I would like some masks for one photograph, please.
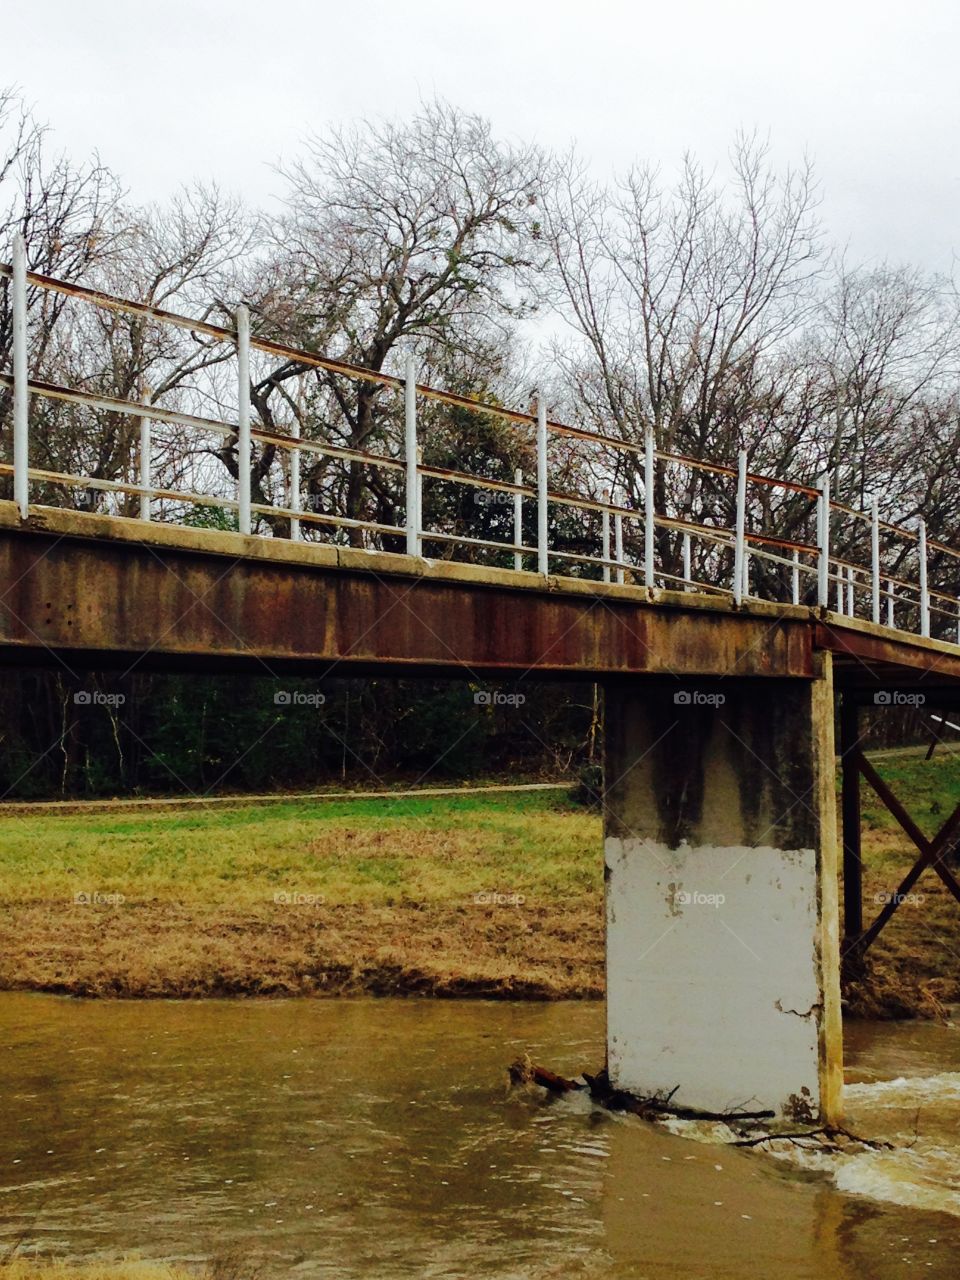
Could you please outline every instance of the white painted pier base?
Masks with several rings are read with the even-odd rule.
[[[840,1121],[842,1088],[832,681],[829,659],[816,680],[725,679],[711,684],[646,678],[606,688],[605,835],[607,931],[607,1034],[609,1075],[614,1086],[645,1094],[676,1089],[673,1101],[709,1110],[766,1109],[800,1120]]]

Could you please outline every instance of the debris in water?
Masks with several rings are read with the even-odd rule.
[[[592,1100],[609,1110],[628,1112],[650,1122],[666,1118],[695,1121],[712,1121],[728,1124],[736,1135],[728,1145],[746,1148],[760,1148],[769,1143],[784,1142],[804,1150],[817,1150],[828,1153],[850,1153],[855,1150],[896,1150],[895,1145],[889,1142],[864,1138],[842,1127],[826,1125],[799,1130],[778,1130],[765,1128],[761,1133],[749,1132],[760,1127],[759,1122],[776,1119],[776,1113],[768,1109],[754,1111],[739,1109],[717,1112],[673,1104],[672,1100],[680,1086],[643,1097],[612,1086],[605,1068],[595,1075],[582,1072],[582,1080],[566,1078],[533,1062],[528,1052],[507,1068],[510,1081],[513,1086],[537,1084],[555,1095],[588,1088]],[[718,1164],[713,1167],[722,1172],[722,1166]]]
[[[528,1053],[517,1059],[508,1069],[510,1082],[515,1086],[532,1083],[537,1084],[554,1093],[564,1093],[585,1088],[584,1084],[572,1079],[565,1078],[545,1068],[534,1065]]]

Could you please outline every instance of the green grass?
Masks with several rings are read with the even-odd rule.
[[[71,897],[77,892],[121,893],[128,899],[243,906],[288,888],[324,896],[328,902],[456,901],[469,892],[500,888],[545,899],[599,892],[602,886],[600,817],[575,806],[559,792],[499,792],[487,795],[357,798],[209,809],[0,817],[0,892],[7,903]],[[932,834],[960,800],[960,755],[939,754],[929,763],[917,754],[877,758],[876,767],[923,829]],[[864,780],[862,790],[865,854],[876,866],[903,861],[911,847],[894,819]]]
[[[924,749],[918,749],[914,754],[880,756],[873,761],[874,767],[924,833],[932,837],[960,802],[960,755],[939,750],[931,761],[924,760]],[[874,832],[873,846],[880,855],[889,855],[896,849],[913,848],[908,839],[868,782],[864,779],[861,783],[861,811],[864,825]]]
[[[572,806],[558,793],[531,792],[460,796],[357,799],[184,812],[0,817],[0,893],[7,902],[71,897],[78,892],[120,893],[128,900],[167,900],[216,906],[261,902],[283,888],[324,896],[328,902],[455,901],[466,893],[498,888],[544,899],[601,890],[600,817]]]

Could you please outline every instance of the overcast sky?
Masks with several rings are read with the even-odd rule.
[[[688,148],[711,164],[721,164],[737,127],[768,131],[778,162],[813,156],[824,192],[823,217],[831,234],[855,259],[909,261],[949,272],[960,249],[960,161],[957,154],[960,95],[960,0],[803,0],[659,0],[532,3],[483,0],[460,6],[452,0],[336,0],[161,0],[41,0],[13,5],[4,3],[0,84],[16,84],[54,130],[55,139],[76,158],[97,150],[137,198],[159,197],[195,178],[211,179],[260,203],[277,187],[270,163],[294,153],[307,132],[370,114],[403,115],[414,110],[419,99],[436,95],[491,118],[500,133],[563,148],[574,139],[601,175],[640,156],[671,168]]]

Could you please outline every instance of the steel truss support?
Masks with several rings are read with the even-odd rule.
[[[928,838],[910,816],[904,806],[866,758],[860,745],[856,704],[852,698],[841,705],[842,796],[845,936],[842,955],[844,962],[861,957],[877,938],[925,870],[933,869],[957,901],[960,902],[960,883],[944,861],[947,854],[956,847],[960,833],[960,804],[933,837]],[[867,928],[863,929],[862,884],[862,864],[860,854],[860,777],[865,779],[919,852],[919,857],[893,893],[889,895],[877,917]]]

